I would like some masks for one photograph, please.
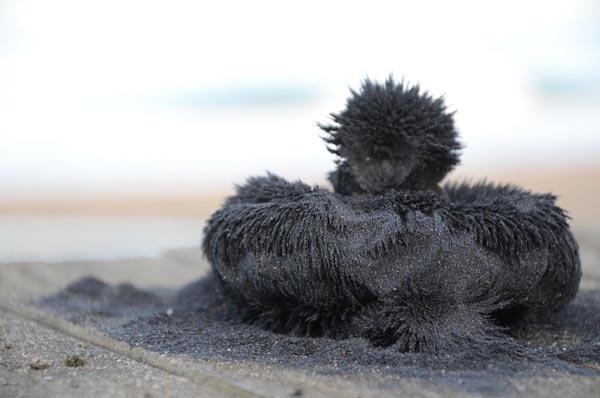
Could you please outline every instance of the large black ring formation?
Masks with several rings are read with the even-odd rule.
[[[366,80],[358,92],[353,91],[345,110],[332,116],[334,124],[321,126],[326,133],[330,151],[339,156],[336,170],[329,175],[334,191],[285,180],[272,174],[250,179],[207,221],[203,249],[230,304],[236,308],[243,320],[280,333],[341,338],[362,337],[379,346],[393,346],[408,352],[445,352],[466,347],[484,347],[503,337],[513,321],[524,316],[545,317],[563,308],[576,294],[581,276],[578,246],[570,231],[566,214],[556,203],[554,195],[532,193],[514,186],[488,183],[439,185],[444,176],[459,163],[460,144],[453,120],[442,99],[435,99],[415,87],[389,80],[381,84]]]

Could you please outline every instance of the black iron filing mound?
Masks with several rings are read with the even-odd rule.
[[[563,308],[576,295],[581,275],[578,247],[570,231],[564,210],[556,206],[553,194],[534,194],[513,186],[500,186],[486,183],[439,186],[439,182],[459,161],[460,146],[452,118],[441,99],[434,99],[418,89],[390,79],[383,84],[366,81],[359,92],[353,92],[344,111],[333,115],[334,125],[321,126],[328,134],[329,149],[341,158],[329,177],[335,192],[297,182],[289,182],[274,175],[252,178],[208,220],[203,247],[233,311],[245,320],[277,332],[338,338],[365,337],[374,345],[396,347],[401,351],[441,353],[467,349],[479,351],[518,349],[509,337],[510,327],[529,317],[542,318]]]

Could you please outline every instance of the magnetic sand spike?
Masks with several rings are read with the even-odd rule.
[[[333,124],[323,125],[330,151],[339,156],[336,170],[329,175],[335,192],[297,182],[289,182],[272,174],[251,178],[207,221],[203,248],[232,306],[242,319],[277,332],[338,338],[363,337],[378,346],[393,346],[402,351],[443,353],[468,347],[483,351],[494,346],[506,349],[507,327],[525,314],[542,317],[563,308],[575,296],[581,275],[578,247],[570,231],[565,212],[555,204],[554,195],[532,193],[518,187],[488,183],[439,185],[446,173],[459,163],[460,144],[453,120],[442,99],[433,98],[416,87],[388,80],[381,84],[366,80],[358,92],[352,92],[344,111],[333,115]]]

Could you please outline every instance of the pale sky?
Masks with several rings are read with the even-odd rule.
[[[134,190],[185,183],[206,190],[214,184],[227,185],[268,169],[288,177],[319,181],[333,166],[333,158],[325,149],[315,122],[326,122],[328,113],[342,108],[350,86],[356,87],[364,76],[382,80],[390,73],[420,85],[436,95],[445,95],[466,147],[462,161],[466,167],[593,162],[600,154],[600,8],[593,0],[479,2],[475,1],[367,2],[332,1],[328,2],[195,1],[52,1],[0,0],[0,195],[33,195],[60,192],[91,192],[115,189]]]

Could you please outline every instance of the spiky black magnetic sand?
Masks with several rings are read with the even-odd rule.
[[[521,348],[508,337],[513,326],[525,319],[543,319],[562,309],[576,295],[581,275],[578,247],[570,231],[565,212],[556,205],[552,194],[535,194],[516,187],[484,183],[439,186],[440,181],[459,161],[460,145],[454,123],[442,100],[391,79],[382,84],[366,81],[359,92],[353,92],[344,111],[333,115],[334,124],[321,126],[328,134],[329,149],[340,157],[336,170],[329,175],[335,192],[297,182],[290,182],[271,174],[250,179],[207,221],[203,251],[212,265],[227,302],[244,320],[275,332],[306,336],[325,336],[337,339],[364,338],[373,346],[387,347],[402,352],[423,352],[443,354],[467,350],[482,357],[497,352],[519,355]]]

